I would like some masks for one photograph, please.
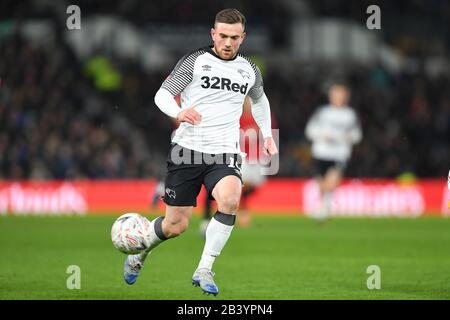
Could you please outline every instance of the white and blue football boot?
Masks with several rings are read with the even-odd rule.
[[[128,255],[125,261],[124,266],[124,279],[127,284],[131,285],[135,283],[143,266],[143,264],[139,258],[139,254],[134,254],[136,255]]]
[[[192,279],[192,284],[195,286],[200,286],[204,293],[209,294],[213,294],[215,297],[218,293],[218,288],[215,283],[213,278],[214,274],[213,272],[205,268],[200,268],[202,269],[197,269],[194,273]]]

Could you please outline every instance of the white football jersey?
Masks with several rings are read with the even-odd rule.
[[[362,139],[362,134],[358,119],[356,114],[352,108],[347,106],[343,107],[335,107],[327,105],[317,110],[308,121],[306,128],[306,136],[313,142],[312,147],[312,154],[315,159],[344,162],[348,160],[351,154],[353,144],[357,143]],[[331,138],[325,140],[325,135]]]
[[[263,81],[259,70],[256,65],[243,55],[239,54],[232,60],[224,60],[217,56],[211,47],[206,47],[186,55],[179,61],[170,75],[163,83],[161,87],[167,90],[174,96],[180,94],[182,109],[193,107],[202,117],[201,123],[197,125],[192,125],[186,122],[181,123],[174,136],[172,141],[184,147],[197,151],[211,154],[224,153],[240,153],[239,136],[239,122],[242,112],[245,96],[249,95],[252,99],[259,99],[263,94]]]

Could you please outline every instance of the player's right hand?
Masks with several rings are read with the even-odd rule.
[[[187,122],[193,125],[196,125],[200,123],[202,118],[202,116],[192,107],[190,108],[184,109],[180,112],[179,112],[177,116],[177,120],[181,122]]]

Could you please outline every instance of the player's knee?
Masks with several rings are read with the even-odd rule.
[[[340,182],[336,179],[332,178],[331,179],[327,179],[324,184],[323,189],[324,192],[333,192],[337,187],[339,183]]]
[[[331,191],[335,191],[339,185],[339,181],[335,180],[337,181],[333,181],[330,186]]]
[[[240,196],[241,195],[230,195],[221,198],[218,204],[219,210],[228,213],[236,212],[239,206]]]
[[[324,183],[322,187],[322,192],[324,193],[333,191],[333,187],[332,183],[331,183],[327,181],[325,182]]]
[[[325,180],[320,180],[318,185],[319,185],[320,192],[323,193],[327,191],[326,188],[327,190],[327,185]]]

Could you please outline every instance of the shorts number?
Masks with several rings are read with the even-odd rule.
[[[240,172],[241,170],[240,166],[239,168],[237,161],[235,164],[235,160],[234,157],[230,157],[230,165],[229,163],[228,167],[233,168],[235,168],[239,170]]]

